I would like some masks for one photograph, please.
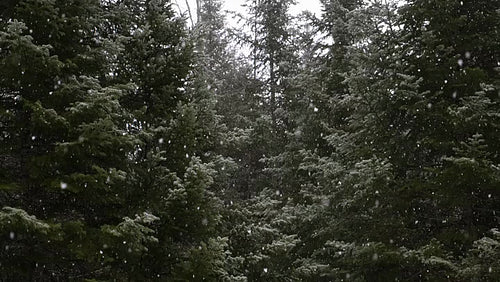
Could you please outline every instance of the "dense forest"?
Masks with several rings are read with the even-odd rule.
[[[189,13],[180,14],[177,6],[166,0],[2,0],[0,10],[0,281],[500,281],[500,0],[323,0],[320,15],[305,12],[295,17],[289,11],[295,0],[247,0],[245,14],[233,14],[242,28],[228,25],[220,0],[198,0]]]

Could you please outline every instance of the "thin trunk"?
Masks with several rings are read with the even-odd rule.
[[[190,7],[189,2],[190,1],[186,0],[185,1],[187,8],[189,16],[190,22],[191,22],[191,26],[194,27],[194,23]]]
[[[201,12],[201,0],[196,0],[196,7],[197,5],[196,16],[197,22],[200,22]]]
[[[274,125],[276,124],[275,112],[276,108],[276,84],[275,80],[276,80],[275,76],[274,65],[275,65],[274,56],[273,52],[271,52],[269,57],[270,67],[269,65],[270,85],[270,106],[272,120]]]
[[[253,52],[253,79],[256,80],[257,78],[257,9],[257,0],[255,0],[254,5],[255,9],[254,22],[254,28],[253,26],[254,33]]]

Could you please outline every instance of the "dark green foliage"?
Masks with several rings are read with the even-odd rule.
[[[168,1],[22,0],[0,2],[0,281],[381,281],[494,281],[499,279],[500,129],[500,2],[492,0],[468,1],[451,0],[394,2],[390,1],[324,0],[321,18],[306,13],[294,18],[288,12],[294,1],[247,1],[249,35],[226,29],[221,0],[197,0],[197,23],[189,30]],[[233,42],[239,40],[251,47],[249,57],[244,57]]]
[[[210,164],[202,162],[196,155],[202,155],[212,147],[201,138],[211,130],[209,119],[216,119],[211,112],[204,112],[196,93],[187,94],[181,87],[189,87],[188,78],[191,67],[191,50],[182,21],[175,17],[166,1],[101,2],[97,1],[25,1],[11,4],[2,16],[0,39],[1,89],[2,100],[0,122],[2,132],[0,190],[3,209],[0,213],[2,252],[0,278],[8,280],[81,280],[85,279],[146,280],[188,275],[193,269],[183,266],[185,261],[197,259],[212,264],[222,264],[224,239],[217,240],[215,226],[219,225],[218,201],[210,189],[215,173]],[[205,267],[200,275],[215,279],[224,276],[226,272]],[[211,247],[209,252],[199,254],[192,251],[201,245]]]
[[[458,1],[412,1],[398,10],[395,3],[347,1],[324,1],[324,14],[316,26],[331,39],[319,47],[327,49],[313,60],[304,55],[305,68],[296,76],[291,93],[298,92],[294,113],[292,106],[286,109],[291,121],[285,149],[280,154],[267,159],[265,171],[273,175],[267,185],[287,197],[277,210],[286,207],[285,220],[288,224],[277,228],[282,236],[296,234],[298,240],[284,262],[298,271],[285,274],[287,278],[316,281],[347,280],[466,280],[460,270],[463,256],[491,229],[497,227],[496,210],[498,195],[498,153],[496,148],[498,84],[498,30],[498,7],[495,1],[486,1],[476,5]],[[308,74],[319,69],[316,76]],[[292,233],[289,226],[296,226]]]

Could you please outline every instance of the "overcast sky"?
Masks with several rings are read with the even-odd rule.
[[[307,10],[308,10],[315,13],[319,13],[321,9],[320,2],[319,0],[298,0],[296,5],[292,8],[291,13],[296,14],[302,11]],[[234,11],[238,11],[242,12],[245,10],[240,6],[246,1],[244,0],[225,0],[224,3],[224,9]]]
[[[297,0],[297,4],[291,8],[291,14],[297,14],[302,11],[307,10],[314,13],[319,16],[321,11],[321,7],[320,0]],[[245,0],[225,0],[223,10],[235,11],[244,14],[245,10],[241,5],[245,3]],[[185,0],[176,0],[172,1],[177,3],[182,11],[187,11]],[[196,8],[195,0],[188,0],[193,14]],[[229,18],[230,24],[232,22]]]

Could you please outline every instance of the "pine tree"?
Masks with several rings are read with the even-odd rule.
[[[133,178],[137,189],[130,196],[130,204],[139,209],[146,209],[160,218],[155,230],[158,234],[159,246],[145,256],[143,267],[149,270],[150,276],[159,275],[163,277],[189,277],[193,274],[202,277],[214,277],[216,271],[205,273],[197,273],[193,265],[183,263],[187,260],[200,261],[205,260],[209,261],[213,258],[194,258],[195,250],[203,244],[215,244],[216,228],[219,224],[219,201],[210,189],[216,175],[210,163],[213,159],[207,158],[217,139],[217,121],[206,92],[206,87],[193,71],[193,47],[182,21],[174,16],[170,6],[166,1],[131,2],[111,3],[113,15],[117,19],[116,26],[110,28],[123,43],[125,49],[117,61],[117,69],[112,81],[133,81],[137,86],[136,91],[124,99],[124,104],[134,113],[135,121],[128,129],[142,141],[134,150],[135,165]]]
[[[2,35],[2,67],[12,67],[3,77],[2,84],[5,99],[2,116],[2,125],[6,127],[2,156],[8,160],[2,179],[4,186],[3,192],[8,200],[4,201],[2,234],[8,234],[11,241],[4,243],[6,253],[2,262],[10,271],[1,273],[6,278],[43,279],[49,277],[87,277],[101,268],[99,251],[110,236],[105,227],[120,226],[124,213],[119,196],[128,186],[126,178],[129,160],[127,154],[135,143],[134,138],[125,134],[125,124],[131,117],[120,107],[119,98],[132,89],[130,85],[117,85],[102,87],[97,79],[91,76],[96,74],[95,69],[82,67],[86,75],[82,74],[78,64],[85,64],[93,60],[80,60],[91,53],[99,54],[102,49],[97,47],[93,50],[82,40],[74,40],[90,32],[90,27],[84,22],[98,8],[97,3],[87,6],[74,5],[55,7],[56,3],[29,1],[20,3],[13,9],[12,20],[4,25]],[[130,222],[139,230],[131,244],[141,244],[142,239],[149,240],[149,229],[139,220]],[[28,28],[40,21],[42,17],[49,27],[41,32]],[[61,34],[78,42],[75,46],[57,44]],[[36,6],[42,14],[30,13]],[[39,226],[24,230],[22,226]],[[124,230],[123,235],[127,236],[131,230]],[[73,51],[92,50],[78,54]],[[88,233],[93,234],[93,238],[83,236]],[[141,253],[143,249],[137,248],[136,252]]]
[[[295,2],[288,0],[282,1],[255,1],[248,4],[249,12],[252,16],[248,24],[252,27],[252,34],[247,37],[252,37],[251,42],[254,78],[264,80],[264,85],[261,102],[266,105],[268,115],[271,117],[272,125],[272,132],[280,138],[284,137],[281,124],[283,124],[283,99],[285,98],[284,91],[288,87],[290,76],[293,71],[296,55],[291,44],[292,36],[290,31],[291,27],[292,18],[289,14],[289,8]],[[280,139],[273,141],[279,143]]]
[[[418,88],[418,99],[406,107],[413,116],[412,125],[407,129],[417,149],[406,155],[402,167],[418,166],[407,172],[409,180],[408,191],[427,191],[423,195],[419,193],[411,195],[414,199],[410,207],[414,211],[412,221],[417,221],[426,226],[416,238],[426,240],[430,237],[436,237],[456,254],[461,255],[475,240],[480,238],[490,229],[497,225],[492,211],[481,207],[492,205],[497,197],[489,187],[496,186],[496,171],[489,169],[478,168],[496,164],[496,145],[490,146],[498,132],[496,114],[488,114],[489,111],[496,112],[498,96],[498,90],[493,84],[499,79],[493,61],[499,57],[496,31],[498,24],[498,17],[493,10],[498,9],[498,3],[494,1],[474,2],[440,1],[435,3],[411,2],[403,9],[402,17],[407,35],[403,42],[408,55],[403,61],[409,66],[406,73],[420,78],[421,82]],[[476,161],[480,164],[477,168],[474,163],[466,163],[467,158]],[[426,205],[427,201],[435,201],[435,206]]]
[[[328,167],[326,181],[337,178],[324,215],[331,222],[338,222],[329,229],[322,230],[324,238],[337,238],[326,245],[327,251],[317,250],[314,255],[319,269],[337,265],[344,274],[354,278],[407,279],[414,277],[433,279],[456,277],[458,256],[495,225],[493,209],[479,207],[492,205],[496,198],[490,187],[497,186],[494,155],[483,135],[496,134],[496,118],[492,111],[496,106],[496,76],[487,60],[479,59],[477,65],[468,70],[459,54],[462,47],[452,40],[450,30],[457,34],[460,25],[452,22],[462,14],[474,15],[474,9],[482,10],[488,5],[459,8],[454,1],[436,3],[412,2],[402,10],[401,17],[394,13],[395,9],[377,2],[352,12],[348,20],[353,41],[347,53],[352,65],[344,78],[350,92],[340,98],[340,104],[352,109],[348,113],[348,124],[326,138],[336,148]],[[484,55],[477,51],[478,57],[491,56],[491,41],[482,39],[484,43]],[[493,19],[488,16],[477,21],[485,24]],[[429,267],[428,274],[421,274],[419,268]],[[331,271],[331,277],[339,277],[339,271]],[[354,256],[368,251],[365,258]],[[363,265],[358,259],[366,260],[370,265]],[[475,29],[472,36],[482,33]],[[309,166],[313,173],[317,165]],[[355,260],[358,267],[350,268]],[[342,256],[331,256],[338,251]],[[396,250],[390,244],[404,249]],[[457,98],[459,92],[466,97]],[[375,245],[378,250],[370,251]],[[399,23],[405,23],[402,30]],[[442,5],[438,10],[434,5]]]
[[[141,280],[162,277],[180,277],[192,272],[180,262],[195,255],[194,250],[204,243],[214,245],[215,227],[218,223],[217,200],[209,190],[215,171],[199,158],[209,147],[202,137],[209,129],[199,120],[211,118],[211,112],[204,116],[189,102],[197,95],[185,90],[191,66],[191,51],[182,21],[176,18],[166,1],[81,2],[21,1],[8,10],[10,20],[3,19],[1,36],[2,100],[1,124],[4,129],[2,152],[2,197],[1,228],[4,239],[2,243],[2,278],[9,279],[134,279]],[[208,270],[200,276],[218,277],[220,270]],[[209,255],[215,260],[221,260],[220,255]]]

